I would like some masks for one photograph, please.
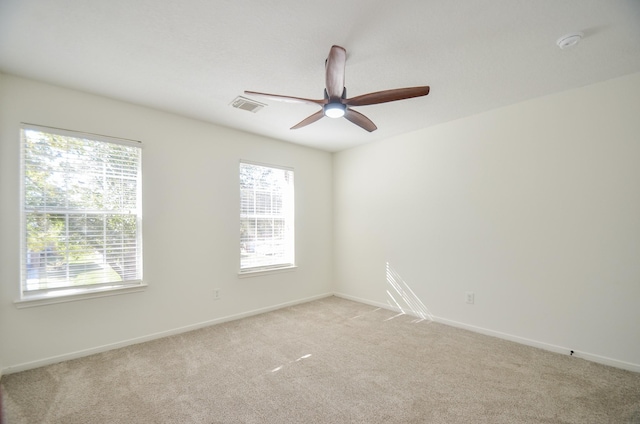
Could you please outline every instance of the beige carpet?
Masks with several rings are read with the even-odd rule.
[[[613,368],[426,321],[334,297],[313,302],[188,333],[6,376],[2,380],[7,424],[42,423],[391,423],[640,423],[640,374]]]

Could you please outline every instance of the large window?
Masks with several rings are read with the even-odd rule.
[[[141,201],[141,143],[107,137],[23,124],[22,131],[21,185],[22,205],[21,286],[23,299],[60,296],[121,288],[142,284]]]
[[[240,266],[241,273],[280,268],[292,267],[294,263],[294,170],[244,162],[240,162],[240,169],[241,208],[240,217],[240,251],[241,255]]]

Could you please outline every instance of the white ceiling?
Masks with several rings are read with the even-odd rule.
[[[330,151],[336,151],[541,96],[640,71],[640,0],[477,0],[471,1],[425,0],[388,1],[372,0],[180,0],[0,0],[0,71],[160,109],[257,134]],[[296,131],[288,128],[320,109],[314,105],[279,102],[254,98],[269,105],[256,114],[229,106],[235,97],[247,90],[322,99],[324,86],[324,61],[333,43],[347,48],[346,85],[349,97],[387,89],[429,84],[432,93],[425,97],[357,108],[376,123],[379,129],[371,134],[343,119],[325,119]],[[555,40],[569,32],[583,31],[585,38],[576,46],[561,51]]]

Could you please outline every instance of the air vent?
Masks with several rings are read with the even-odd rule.
[[[241,109],[249,111],[255,113],[267,105],[241,96],[237,96],[231,103],[231,106]]]

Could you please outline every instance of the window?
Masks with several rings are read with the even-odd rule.
[[[241,255],[240,268],[241,273],[281,268],[294,267],[294,175],[293,170],[244,162],[240,162],[240,187],[241,191],[240,220],[240,251]]]
[[[23,124],[21,135],[21,188],[22,204],[21,291],[23,300],[98,292],[142,284],[141,201],[141,143],[107,137]]]

